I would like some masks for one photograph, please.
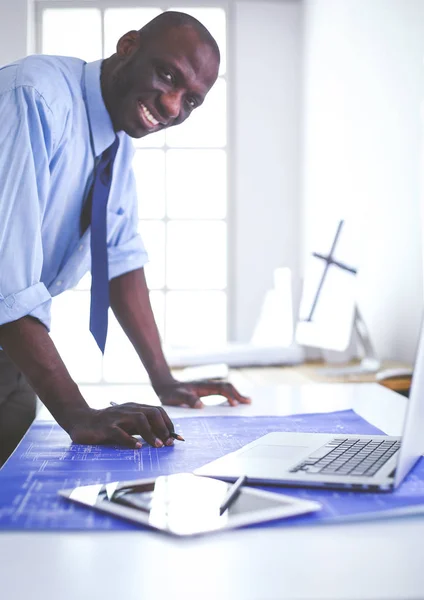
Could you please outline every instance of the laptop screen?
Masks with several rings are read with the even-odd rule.
[[[424,437],[423,433],[424,425],[424,327],[422,323],[419,342],[416,357],[410,392],[403,430],[402,440],[395,477],[395,486],[399,485],[407,473],[413,466],[418,459],[424,452]]]

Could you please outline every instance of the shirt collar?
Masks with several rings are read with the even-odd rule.
[[[109,147],[114,142],[116,135],[108,112],[104,103],[101,91],[100,78],[100,73],[102,60],[88,63],[84,65],[84,76],[86,96],[86,101],[94,151],[96,157],[101,155],[105,149]]]

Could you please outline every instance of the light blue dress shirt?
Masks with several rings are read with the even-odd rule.
[[[0,69],[0,325],[30,315],[38,319],[50,330],[51,297],[75,286],[90,267],[90,226],[81,238],[80,218],[83,205],[92,180],[95,160],[114,140],[115,133],[101,95],[100,80],[101,60],[90,64],[75,58],[34,55]],[[108,204],[108,254],[110,279],[144,266],[148,257],[137,231],[138,220],[136,187],[131,165],[134,151],[131,140],[124,132],[119,132],[120,144],[115,162]]]

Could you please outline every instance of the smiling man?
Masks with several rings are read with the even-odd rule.
[[[118,42],[116,53],[104,61],[87,63],[75,58],[34,55],[0,69],[0,348],[0,464],[9,456],[35,415],[35,392],[75,443],[115,443],[135,448],[141,445],[133,435],[138,434],[155,447],[173,444],[173,424],[163,408],[127,403],[98,410],[91,409],[65,367],[49,335],[51,298],[75,285],[89,269],[92,273],[90,328],[102,352],[106,340],[109,305],[134,346],[163,405],[202,407],[201,396],[223,394],[231,405],[250,402],[227,383],[211,381],[180,383],[174,379],[165,360],[150,303],[144,272],[147,255],[137,231],[137,200],[131,164],[134,149],[131,140],[183,122],[200,106],[218,76],[219,51],[214,39],[201,23],[185,13],[164,12],[140,30],[127,32]]]
[[[199,22],[181,13],[167,12],[152,21],[139,32],[131,31],[119,40],[117,53],[104,61],[102,71],[102,93],[115,130],[122,130],[132,137],[142,137],[151,132],[179,124],[186,120],[194,109],[201,105],[206,95],[216,80],[219,66],[219,50],[215,41]]]

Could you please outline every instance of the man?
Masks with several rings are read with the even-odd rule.
[[[106,336],[109,303],[148,372],[154,388],[163,405],[202,407],[201,396],[223,394],[231,405],[250,402],[227,383],[213,381],[181,383],[173,378],[164,357],[149,298],[143,267],[148,258],[137,232],[137,205],[131,163],[133,150],[131,140],[183,122],[203,101],[218,76],[219,50],[210,33],[195,19],[183,13],[165,12],[141,29],[127,33],[118,41],[117,52],[106,60],[88,64],[73,58],[32,56],[0,69],[0,348],[0,462],[6,459],[34,417],[35,392],[74,442],[91,444],[114,443],[136,448],[141,444],[132,436],[138,434],[155,447],[173,444],[173,425],[164,409],[131,403],[95,410],[90,408],[70,376],[49,335],[51,297],[75,285],[92,264],[92,281],[90,328],[102,351]]]

